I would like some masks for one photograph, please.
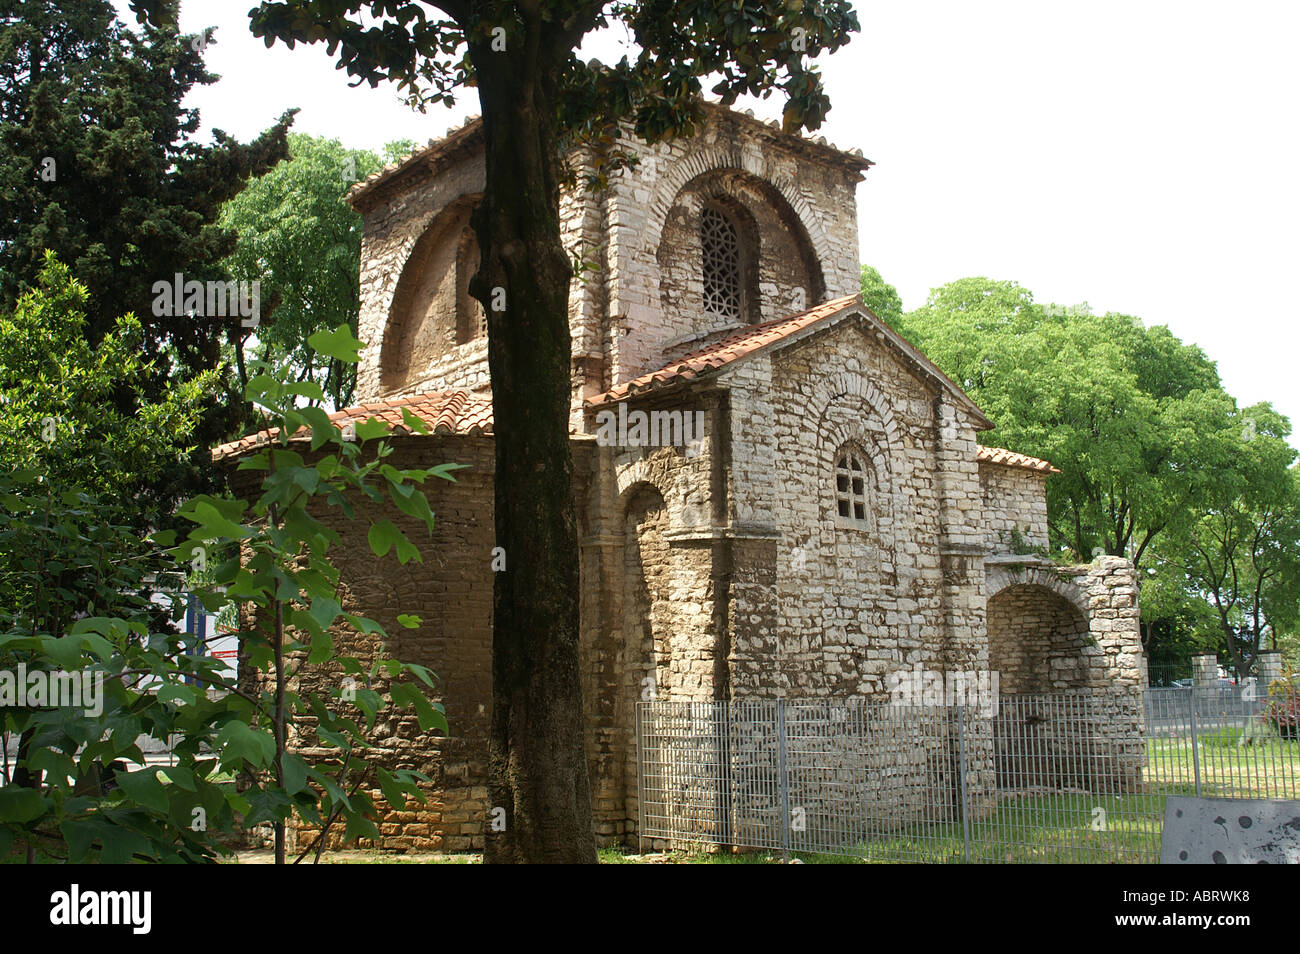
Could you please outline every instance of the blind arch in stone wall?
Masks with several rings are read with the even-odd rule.
[[[1089,654],[1091,640],[1087,613],[1049,586],[1021,581],[1003,587],[988,598],[986,619],[988,636],[990,670],[999,673],[1000,691],[1006,695],[1039,694],[1081,689],[1100,684],[1103,674],[1099,659]]]
[[[819,494],[826,523],[835,526],[838,509],[835,497],[834,467],[837,456],[844,447],[858,447],[867,459],[874,479],[871,530],[886,562],[894,564],[896,537],[896,488],[902,465],[896,458],[900,445],[897,423],[887,400],[852,359],[845,370],[822,379],[814,389],[810,405],[818,410],[816,427],[818,459],[826,476]]]
[[[378,344],[381,393],[398,393],[419,379],[429,363],[478,338],[478,303],[468,295],[469,279],[477,268],[478,246],[468,220],[481,195],[464,195],[442,208],[430,221],[406,255]]]

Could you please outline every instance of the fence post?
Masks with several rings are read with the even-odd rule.
[[[967,770],[964,731],[964,706],[959,703],[957,707],[958,728],[959,764],[959,783],[963,836],[964,861],[970,864],[970,836],[969,813],[967,786]]]
[[[1190,717],[1190,725],[1196,797],[1200,798],[1202,794],[1201,789],[1201,780],[1199,770],[1198,737],[1196,714],[1196,694],[1198,686],[1189,687]]]
[[[644,822],[645,814],[644,807],[645,789],[644,785],[645,765],[644,754],[645,742],[643,702],[634,702],[637,754],[637,806],[638,854],[645,855]]]
[[[779,776],[782,846],[783,861],[789,863],[790,820],[789,813],[789,796],[787,774],[786,732],[784,699],[778,698],[776,704],[779,760]]]

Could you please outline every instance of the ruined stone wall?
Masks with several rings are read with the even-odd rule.
[[[1044,693],[1078,688],[1089,684],[1089,666],[1085,650],[1090,649],[1087,619],[1069,602],[1039,584],[1011,585],[989,599],[987,624],[990,637],[990,667],[999,674],[1001,690],[1009,694]]]
[[[1041,627],[1050,625],[1077,647],[1076,661],[1068,664],[1063,642],[1054,645],[1049,657],[1060,657],[1049,666],[1045,691],[1079,688],[1127,690],[1144,687],[1136,573],[1130,560],[1107,555],[1085,566],[1058,566],[1027,559],[1023,564],[991,564],[988,575],[990,643],[1025,646],[1022,652],[1001,651],[1003,659],[1028,658],[1034,648],[1042,645]]]
[[[991,668],[999,672],[1004,705],[995,725],[1000,738],[999,779],[1002,788],[1039,784],[1083,786],[1095,791],[1135,791],[1142,785],[1145,760],[1145,722],[1141,692],[1146,686],[1139,629],[1138,591],[1134,566],[1124,558],[1104,557],[1086,566],[1060,567],[1027,559],[1023,564],[992,564],[988,576],[988,632]]]
[[[978,466],[987,544],[992,553],[1015,553],[1017,536],[1023,548],[1047,548],[1048,542],[1046,488],[1046,474],[982,461]]]

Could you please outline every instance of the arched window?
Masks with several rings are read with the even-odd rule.
[[[853,445],[846,445],[837,453],[835,461],[835,490],[836,522],[838,526],[870,530],[872,522],[869,463],[865,455]]]
[[[736,226],[727,215],[715,208],[706,205],[701,214],[701,233],[703,300],[705,314],[731,323],[740,321],[743,313],[742,296],[743,292],[740,238]]]

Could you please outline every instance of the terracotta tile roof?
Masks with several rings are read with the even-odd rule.
[[[661,368],[618,386],[583,403],[592,406],[622,400],[630,395],[670,384],[683,382],[715,370],[769,345],[785,339],[818,322],[851,307],[859,301],[856,295],[830,301],[795,315],[743,329],[700,350],[684,355]]]
[[[492,407],[490,398],[461,390],[441,392],[431,392],[343,409],[330,414],[331,421],[340,425],[375,418],[401,428],[400,433],[406,433],[401,410],[406,408],[419,417],[437,434],[490,435],[492,431]],[[214,461],[238,455],[268,443],[278,435],[278,427],[215,447],[211,453]],[[310,429],[304,429],[293,436],[292,440],[309,440]]]
[[[1035,458],[1002,448],[995,448],[978,446],[977,459],[980,463],[991,463],[1020,468],[1046,473],[1060,473],[1060,470],[1047,461]]]
[[[795,315],[743,329],[704,348],[676,359],[659,369],[620,385],[583,403],[589,407],[620,401],[637,394],[655,389],[689,382],[772,345],[793,339],[812,326],[846,313],[859,315],[920,374],[930,377],[949,392],[975,416],[977,430],[991,429],[993,425],[974,402],[949,378],[913,345],[873,314],[856,295],[832,300]]]

